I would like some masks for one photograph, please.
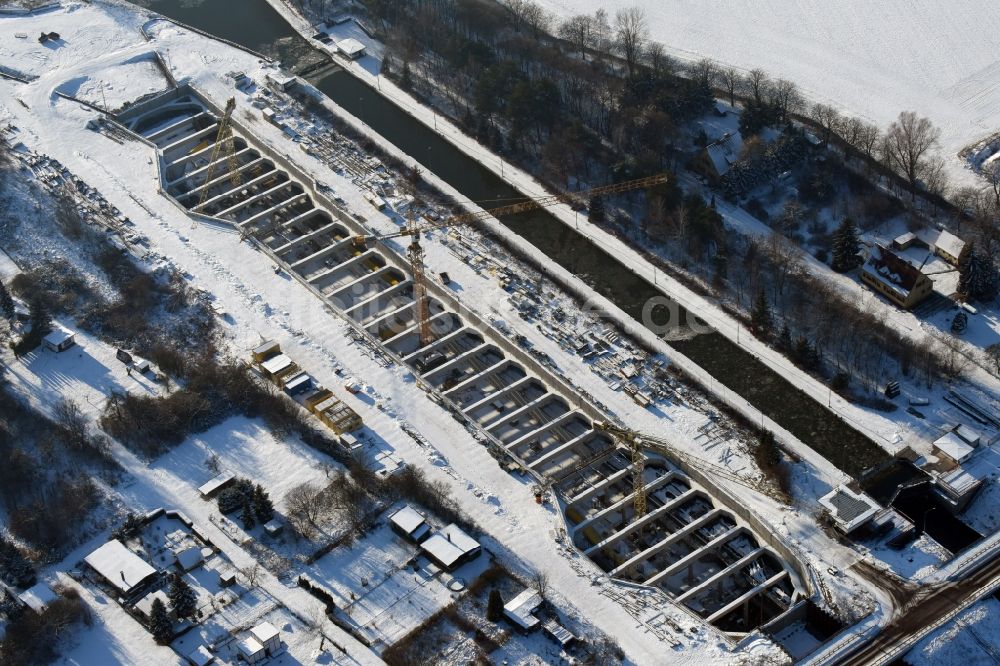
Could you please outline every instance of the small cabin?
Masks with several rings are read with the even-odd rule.
[[[542,598],[536,590],[527,588],[504,605],[503,611],[506,618],[511,622],[521,631],[525,632],[534,630],[541,622],[535,614],[542,603]]]
[[[234,473],[224,472],[219,474],[198,488],[202,498],[206,500],[210,499],[219,492],[231,484],[235,479]]]
[[[281,648],[281,643],[279,631],[275,626],[268,622],[264,622],[251,629],[251,635],[264,649],[268,656],[274,656]]]
[[[58,327],[43,338],[44,345],[50,350],[59,353],[75,345],[75,333],[61,327]]]
[[[394,532],[403,538],[414,543],[419,543],[428,537],[430,530],[430,526],[426,521],[424,516],[411,506],[407,505],[393,514],[389,518],[391,527]]]
[[[249,637],[238,643],[238,649],[239,659],[252,666],[263,662],[267,660],[268,656],[263,645],[253,637]]]
[[[357,40],[352,38],[348,38],[340,41],[335,44],[339,52],[349,59],[354,60],[358,59],[364,56],[366,52],[366,46]]]

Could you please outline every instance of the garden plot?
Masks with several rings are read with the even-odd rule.
[[[416,659],[436,663],[501,663],[537,665],[559,663],[575,658],[585,662],[590,657],[598,663],[611,663],[604,659],[615,659],[614,651],[595,640],[585,647],[572,641],[564,648],[538,625],[530,632],[519,631],[505,616],[494,622],[487,618],[488,597],[496,589],[507,604],[527,587],[501,567],[493,566],[480,573],[469,585],[468,592],[420,626],[417,630],[382,654],[387,661],[403,663]],[[543,600],[536,613],[540,621],[567,622]],[[582,632],[574,627],[569,629],[574,636],[580,636]]]
[[[279,439],[259,420],[239,416],[233,417],[206,431],[190,438],[157,460],[153,467],[169,470],[178,477],[188,479],[195,488],[221,472],[230,472],[264,486],[279,512],[283,509],[283,498],[294,486],[310,482],[322,483],[325,479],[325,470],[333,468],[328,458],[302,443],[298,438]]]
[[[305,570],[313,581],[332,595],[340,620],[368,639],[377,651],[395,643],[451,602],[459,593],[451,587],[464,588],[465,581],[478,575],[487,565],[485,557],[458,567],[454,575],[442,572],[420,555],[418,546],[405,542],[394,534],[387,523],[383,523],[354,546],[337,548]],[[453,580],[462,581],[461,585],[452,585]]]

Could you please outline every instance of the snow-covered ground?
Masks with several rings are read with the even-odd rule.
[[[967,666],[996,664],[1000,659],[1000,601],[993,597],[989,597],[959,614],[954,621],[941,628],[924,639],[905,655],[905,662],[914,666],[949,666],[956,665]]]
[[[17,126],[17,140],[34,150],[51,154],[94,186],[134,221],[138,232],[149,237],[152,250],[166,257],[197,286],[210,290],[232,319],[226,327],[228,346],[241,355],[265,338],[274,339],[321,383],[334,387],[344,382],[335,371],[363,379],[369,390],[347,400],[365,419],[366,424],[406,459],[449,487],[462,500],[463,508],[483,527],[497,551],[511,550],[510,565],[517,568],[538,567],[548,572],[554,601],[561,607],[587,609],[587,621],[617,638],[633,661],[653,664],[663,647],[659,640],[641,631],[620,631],[631,624],[631,616],[616,602],[600,593],[604,585],[580,585],[598,573],[594,566],[552,554],[558,551],[550,535],[563,524],[555,511],[536,505],[526,481],[509,475],[453,418],[415,389],[410,373],[383,365],[351,340],[344,323],[320,309],[310,291],[274,275],[269,263],[235,235],[211,226],[192,227],[190,219],[159,194],[151,150],[141,144],[122,145],[85,127],[95,113],[51,94],[55,88],[71,80],[152,51],[138,30],[146,17],[102,4],[73,4],[15,26],[15,19],[0,18],[0,35],[51,29],[69,35],[80,22],[98,30],[107,22],[116,36],[113,48],[101,39],[75,39],[64,44],[60,67],[44,70],[38,80],[29,85],[0,80],[0,118]],[[63,393],[77,398],[92,416],[97,414],[109,387],[134,390],[111,348],[80,335],[81,347],[62,357],[40,358],[35,362],[55,366],[40,377],[27,367],[15,364],[17,387],[45,407]],[[222,543],[229,539],[209,518],[210,505],[199,498],[195,483],[205,480],[201,445],[191,441],[174,452],[183,464],[176,469],[156,461],[150,468],[119,447],[115,452],[139,479],[123,489],[122,505],[137,508],[173,506],[182,510]],[[200,88],[219,100],[232,94],[223,73],[238,69],[262,80],[262,64],[255,57],[159,21],[149,27],[157,46],[180,75],[192,77]],[[114,634],[114,651],[126,663],[142,662],[135,651],[121,647],[135,639],[135,625],[128,625],[112,602],[97,601],[104,633],[86,636],[87,643]],[[267,590],[310,618],[317,602],[302,590],[281,591],[276,580],[268,578]],[[351,209],[377,215],[352,183],[327,172],[326,179],[347,199]],[[727,659],[727,648],[713,640],[682,657],[685,664]],[[405,414],[415,431],[435,448],[428,450],[410,436],[390,413]],[[276,130],[263,136],[285,154],[293,153],[294,146]],[[297,161],[317,170],[326,168],[295,151]],[[231,558],[244,567],[250,557],[234,548]],[[75,562],[88,551],[81,548],[69,562]],[[86,373],[71,363],[90,363]],[[149,85],[160,85],[150,74]]]
[[[616,10],[633,6],[644,8],[651,38],[664,44],[668,52],[685,60],[709,58],[745,71],[759,67],[774,77],[794,81],[811,101],[825,103],[884,127],[906,109],[931,118],[942,131],[942,155],[948,158],[949,172],[956,184],[972,182],[972,175],[956,153],[1000,129],[1000,63],[996,56],[996,35],[1000,33],[1000,13],[982,0],[916,0],[886,0],[878,2],[863,0],[764,0],[752,3],[638,0],[542,0],[538,3],[561,18],[604,9],[613,23]]]
[[[144,41],[138,29],[146,17],[106,6],[68,4],[66,10],[46,13],[37,25],[16,26],[0,18],[0,37],[18,31],[33,32],[42,25],[71,35],[74,22],[83,20],[100,28],[112,13],[114,48],[101,39],[67,41],[57,68],[37,70],[41,78],[28,86],[0,80],[0,122],[14,122],[26,147],[53,155],[100,190],[135,222],[138,231],[148,236],[153,250],[163,255],[196,286],[209,290],[231,317],[226,326],[226,346],[241,355],[264,339],[274,339],[321,383],[334,387],[343,383],[340,373],[363,379],[364,392],[346,401],[364,417],[369,430],[411,464],[446,482],[499,551],[508,551],[514,567],[536,567],[546,571],[557,604],[586,611],[587,622],[617,638],[632,661],[659,664],[665,644],[609,596],[597,569],[571,551],[558,547],[551,536],[563,523],[554,509],[536,505],[525,480],[510,476],[452,417],[427,399],[404,369],[386,365],[352,340],[345,324],[318,307],[314,296],[298,284],[278,277],[253,249],[219,228],[196,225],[160,195],[149,148],[136,143],[123,146],[84,127],[96,114],[50,94],[70,81],[99,80],[97,73],[121,63],[143,62],[154,47],[164,52],[178,79],[188,77],[217,101],[233,93],[223,73],[239,69],[260,80],[266,66],[250,55],[206,40],[163,21],[150,26],[153,43]],[[137,480],[123,490],[123,504],[152,508],[163,504],[178,507],[223,540],[228,539],[211,521],[211,504],[200,499],[195,488],[210,476],[204,463],[211,450],[219,454],[223,468],[266,480],[278,504],[291,483],[320,478],[322,457],[299,443],[276,440],[254,422],[236,419],[191,439],[148,467],[121,450]],[[17,387],[44,406],[63,393],[74,396],[95,415],[110,387],[157,391],[156,386],[132,385],[110,347],[81,336],[81,348],[59,356],[41,354],[27,365],[14,365]],[[783,511],[745,495],[805,552],[817,571],[832,565],[846,573],[860,557],[856,552],[837,546],[816,530],[812,516],[806,511]],[[507,320],[516,317],[491,278],[478,276],[439,246],[428,251],[428,262],[447,268],[479,310],[494,308]],[[261,124],[259,138],[330,182],[352,210],[379,219],[356,186],[298,150],[275,128]],[[583,362],[562,356],[568,375],[654,432],[667,422],[639,409],[596,379]],[[686,648],[670,655],[675,663],[722,663],[734,657],[714,633],[703,628],[675,636]],[[840,576],[827,581],[834,597],[860,609],[871,608],[871,600],[852,577]],[[691,435],[706,420],[703,413],[680,409],[670,413],[675,431]],[[133,67],[128,95],[140,95],[162,83],[157,72]],[[270,580],[267,589],[291,607],[314,609],[313,601]],[[820,464],[805,479],[813,493],[840,478]],[[114,603],[99,613],[105,631],[120,631]],[[556,356],[559,347],[526,325],[523,333]],[[664,610],[679,626],[694,627],[691,617],[668,605]],[[232,558],[245,563],[249,557],[234,548]],[[420,435],[416,439],[404,430],[404,425]]]

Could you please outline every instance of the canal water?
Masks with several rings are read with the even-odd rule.
[[[858,478],[863,470],[886,459],[887,454],[872,441],[721,334],[713,331],[696,335],[671,336],[670,345],[693,360],[724,385],[733,390],[844,471]],[[341,69],[321,68],[310,82],[334,101],[466,196],[489,209],[493,201],[505,203],[525,196],[365,84]],[[505,217],[500,221],[641,323],[644,303],[663,294],[646,280],[633,273],[618,260],[542,209]],[[231,0],[134,0],[138,4],[174,19],[279,59],[286,67],[302,69],[326,57],[298,35],[286,21],[263,0],[241,0],[235,13]],[[654,322],[665,322],[665,313],[654,311]],[[683,311],[680,322],[687,320]]]

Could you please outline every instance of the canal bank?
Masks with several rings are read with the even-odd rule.
[[[724,386],[746,399],[751,405],[840,468],[854,476],[888,456],[873,441],[828,409],[814,388],[811,395],[785,379],[787,360],[778,372],[760,358],[769,359],[762,349],[759,358],[717,331],[724,326],[718,326],[709,333],[670,340],[668,345],[693,361]],[[457,148],[421,121],[383,96],[379,91],[355,76],[342,70],[316,77],[310,81],[329,98],[471,200],[487,208],[494,202],[521,198],[525,195],[478,161]],[[636,322],[643,322],[643,309],[648,302],[674,296],[677,285],[661,288],[667,278],[650,267],[646,278],[634,262],[625,264],[626,252],[592,227],[586,236],[545,209],[503,218],[502,223],[613,303]],[[244,2],[255,18],[247,40],[242,33],[242,20],[236,22],[221,0],[206,0],[196,5],[178,0],[146,0],[142,5],[273,56],[290,66],[301,68],[304,61],[315,62],[315,50],[263,0]],[[696,314],[716,326],[717,313],[699,310]]]

